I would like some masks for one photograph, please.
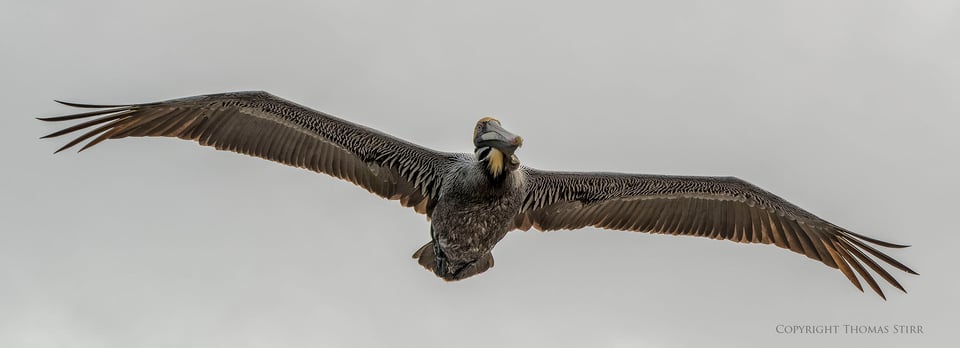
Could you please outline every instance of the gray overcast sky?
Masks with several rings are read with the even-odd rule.
[[[549,1],[415,2],[89,1],[5,1],[0,17],[0,90],[6,110],[0,120],[3,155],[0,238],[0,347],[424,347],[443,346],[673,347],[767,345],[785,346],[933,346],[956,340],[958,233],[947,219],[957,214],[960,95],[960,5],[955,1],[739,1],[592,2],[580,6]],[[107,142],[85,153],[50,154],[67,140],[37,140],[58,127],[32,119],[74,112],[50,99],[95,103],[145,102],[204,93],[253,89],[263,90],[436,149],[470,152],[472,127],[479,117],[493,115],[526,140],[518,155],[528,166],[553,169],[737,176],[765,188],[833,222],[869,236],[914,246],[889,252],[922,275],[896,274],[910,294],[885,286],[889,301],[856,291],[839,272],[791,252],[768,246],[589,229],[554,233],[512,233],[495,249],[496,267],[482,276],[447,284],[418,266],[409,255],[430,238],[424,217],[330,177],[172,139],[126,139]],[[777,324],[924,325],[924,335],[788,335],[776,333]]]

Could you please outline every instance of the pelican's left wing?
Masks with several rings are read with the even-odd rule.
[[[238,92],[197,96],[152,103],[127,105],[92,105],[61,102],[66,105],[83,108],[97,108],[101,110],[59,117],[39,118],[45,121],[89,120],[50,134],[43,138],[61,136],[81,129],[86,132],[61,147],[57,152],[71,147],[89,138],[93,138],[82,150],[108,139],[151,136],[178,137],[222,150],[229,150],[323,173],[346,180],[382,197],[397,200],[421,213],[430,213],[445,170],[456,155],[431,150],[366,127],[319,112],[263,92]]]
[[[898,249],[904,246],[868,238],[832,224],[754,185],[733,177],[694,177],[605,173],[584,173],[554,172],[523,168],[527,181],[527,193],[521,210],[515,219],[517,229],[526,230],[532,227],[543,231],[580,228],[588,226],[618,230],[697,236],[747,243],[771,244],[800,253],[834,268],[839,268],[856,287],[863,290],[853,271],[857,272],[880,296],[884,296],[873,277],[866,271],[861,262],[898,289],[904,289],[894,278],[866,253],[908,273],[917,274],[898,261],[870,246],[865,242]]]

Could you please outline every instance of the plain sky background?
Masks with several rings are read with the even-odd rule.
[[[960,148],[960,5],[955,1],[596,1],[579,3],[492,1],[451,2],[201,1],[5,1],[0,12],[0,89],[5,109],[0,121],[2,157],[0,212],[0,347],[609,347],[872,346],[943,346],[956,341],[958,298],[956,225]],[[62,126],[33,119],[76,112],[51,99],[93,103],[132,103],[235,90],[262,90],[438,150],[469,152],[475,120],[491,114],[526,140],[519,159],[536,168],[700,175],[733,175],[757,184],[830,221],[869,236],[914,246],[888,252],[922,274],[894,273],[909,291],[906,295],[883,283],[889,301],[856,290],[838,271],[788,251],[769,246],[599,230],[511,233],[494,251],[497,266],[482,276],[447,284],[421,268],[409,256],[429,238],[425,217],[331,177],[173,139],[126,139],[107,142],[80,154],[50,154],[68,139],[37,140]],[[924,325],[924,335],[787,335],[775,333],[777,324]]]

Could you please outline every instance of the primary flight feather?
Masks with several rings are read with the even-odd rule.
[[[108,139],[151,136],[177,137],[220,149],[242,153],[326,174],[347,180],[381,197],[394,200],[430,217],[430,241],[412,255],[420,264],[445,280],[460,280],[483,272],[493,266],[492,249],[510,230],[534,228],[543,231],[595,227],[618,230],[707,237],[746,243],[772,244],[799,253],[841,271],[858,289],[863,290],[857,274],[882,298],[884,294],[868,268],[897,289],[906,290],[876,259],[912,275],[916,272],[870,245],[891,248],[906,247],[860,235],[824,220],[756,186],[734,177],[708,177],[542,171],[521,165],[515,151],[522,145],[522,138],[504,129],[498,120],[487,117],[475,124],[473,154],[438,152],[262,92],[239,92],[197,96],[152,103],[127,105],[94,105],[59,102],[69,106],[99,110],[59,117],[39,118],[44,121],[86,120],[43,137],[55,137],[83,130],[82,134],[60,148],[58,152],[90,139],[80,151]]]

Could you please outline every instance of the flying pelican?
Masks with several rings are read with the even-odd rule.
[[[460,280],[483,272],[495,265],[491,250],[511,229],[547,231],[591,227],[619,230],[706,237],[745,243],[773,244],[839,269],[862,293],[863,288],[855,272],[883,299],[883,292],[864,264],[897,289],[906,292],[896,279],[866,253],[910,274],[918,273],[868,244],[891,248],[907,247],[860,235],[826,221],[754,185],[734,177],[710,177],[544,171],[522,166],[516,154],[523,138],[506,130],[498,120],[486,116],[478,121],[473,131],[474,154],[438,152],[294,103],[264,92],[238,92],[196,96],[151,103],[126,105],[91,105],[57,101],[71,107],[99,109],[60,117],[38,118],[44,121],[88,120],[42,137],[47,139],[82,130],[86,132],[58,149],[57,153],[93,137],[79,152],[108,139],[151,136],[177,137],[220,149],[237,152],[338,177],[428,216],[431,240],[412,254],[419,264],[447,281]]]

